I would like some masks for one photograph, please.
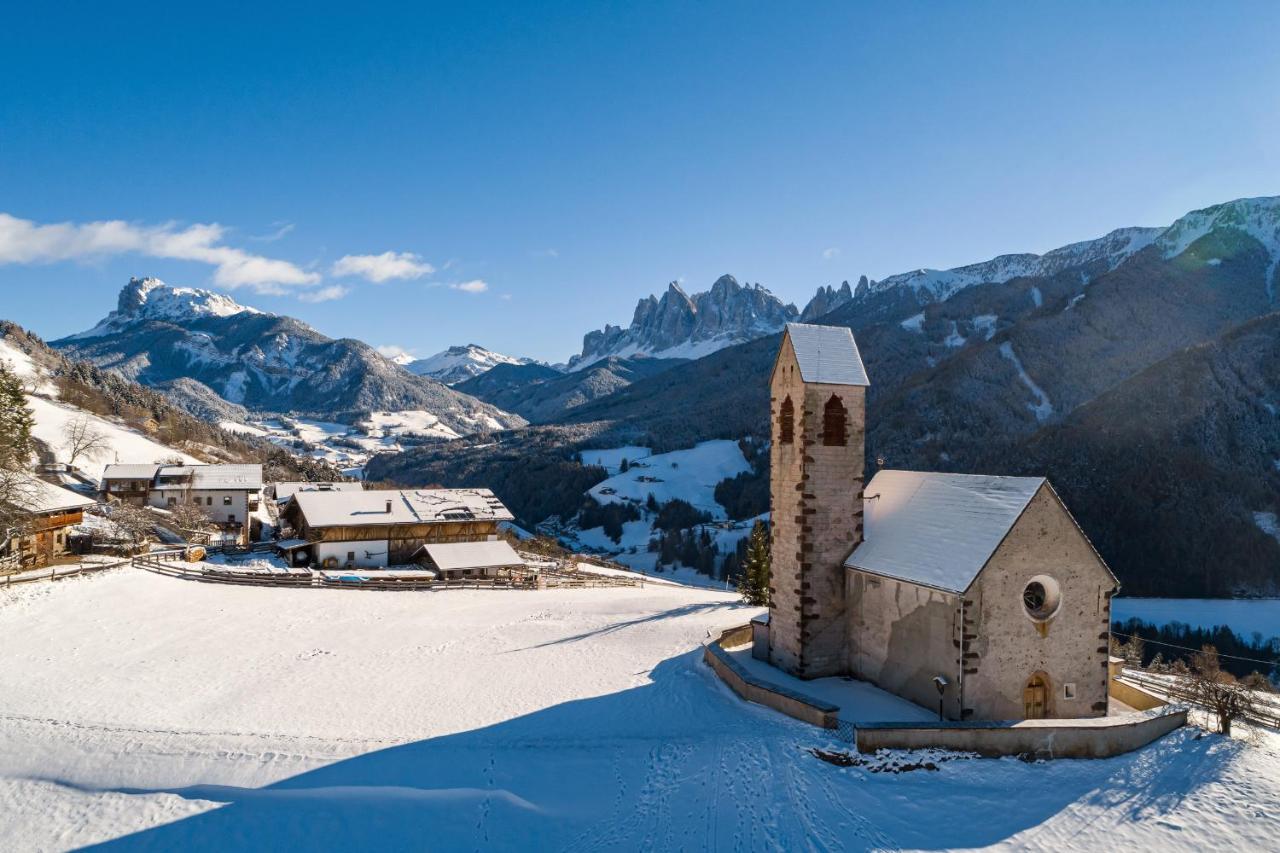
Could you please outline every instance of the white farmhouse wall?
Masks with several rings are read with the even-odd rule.
[[[324,566],[326,561],[332,556],[340,566],[352,565],[363,568],[385,568],[388,564],[389,549],[387,540],[366,540],[364,541],[336,542],[321,542],[316,545],[317,554],[316,558],[320,566]],[[353,560],[349,560],[349,555],[353,555]]]

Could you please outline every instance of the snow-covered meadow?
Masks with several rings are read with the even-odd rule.
[[[0,836],[12,850],[63,849],[100,842],[119,850],[352,849],[855,849],[1272,849],[1280,831],[1280,755],[1273,744],[1254,747],[1188,730],[1117,760],[1042,763],[962,758],[903,774],[831,766],[807,753],[809,748],[846,749],[821,731],[737,699],[702,664],[698,647],[710,631],[741,623],[755,612],[725,594],[664,584],[635,588],[543,591],[364,592],[206,585],[123,568],[87,578],[0,592],[0,638],[8,652],[0,676]]]

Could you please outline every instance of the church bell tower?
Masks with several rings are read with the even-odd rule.
[[[865,395],[869,382],[851,331],[847,327],[787,324],[771,377],[771,564],[769,654],[771,663],[801,679],[843,674],[848,671],[845,559],[862,540],[862,505],[864,474]]]

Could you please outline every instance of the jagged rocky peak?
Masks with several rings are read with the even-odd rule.
[[[801,313],[800,318],[801,322],[809,322],[825,315],[853,301],[855,293],[846,279],[838,289],[831,286],[820,286],[814,296],[809,302]],[[859,278],[857,294],[865,293],[869,285],[868,281],[865,275]]]
[[[642,356],[693,358],[704,356],[719,349],[777,331],[788,321],[799,316],[795,306],[784,303],[759,284],[741,285],[732,275],[723,275],[706,291],[690,295],[676,282],[671,282],[661,297],[651,295],[638,301],[630,327],[625,328],[609,325],[585,335],[581,354],[570,359],[569,369],[579,369],[603,358]]]
[[[263,313],[256,309],[240,304],[226,295],[205,289],[170,286],[158,278],[148,277],[139,279],[134,277],[122,290],[118,300],[118,312],[122,315],[142,315],[150,317],[218,316],[223,317],[246,313]]]

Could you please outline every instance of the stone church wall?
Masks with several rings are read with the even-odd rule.
[[[868,681],[932,711],[937,711],[939,696],[933,678],[942,674],[949,682],[943,695],[945,718],[960,720],[959,665],[959,596],[859,571],[848,570],[849,670],[854,677]]]
[[[971,712],[967,718],[986,721],[1024,718],[1024,689],[1032,676],[1040,672],[1047,682],[1047,717],[1068,718],[1103,716],[1107,711],[1108,655],[1111,579],[1087,540],[1048,486],[1040,489],[966,596],[966,616],[964,704]],[[1023,606],[1023,591],[1030,580],[1042,576],[1052,579],[1059,589],[1059,604],[1052,618],[1034,622]],[[1073,685],[1074,698],[1066,697],[1067,684]]]

